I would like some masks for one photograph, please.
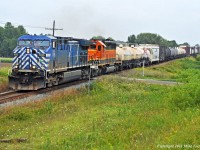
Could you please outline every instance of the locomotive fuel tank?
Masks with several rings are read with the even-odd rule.
[[[81,79],[82,75],[82,70],[74,70],[76,71],[65,72],[63,75],[62,79],[59,80],[59,84],[64,83],[71,81],[72,81],[76,80]]]
[[[111,66],[106,68],[106,73],[114,72],[116,68],[114,67],[116,66]]]

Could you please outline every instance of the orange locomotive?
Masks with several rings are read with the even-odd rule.
[[[92,40],[92,42],[93,44],[89,47],[88,52],[88,61],[93,65],[97,66],[98,67],[97,71],[98,70],[97,74],[100,74],[112,71],[115,69],[116,57],[116,43],[113,41],[108,41]]]

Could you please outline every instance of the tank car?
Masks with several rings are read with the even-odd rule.
[[[12,89],[17,90],[37,90],[37,89],[49,87],[72,80],[74,80],[88,76],[89,65],[88,62],[88,54],[87,50],[91,43],[90,41],[65,37],[57,37],[41,35],[37,36],[38,35],[26,35],[19,37],[17,47],[13,51],[15,57],[13,59],[12,70],[9,76],[9,85]]]
[[[149,65],[150,61],[150,57],[151,53],[150,55],[150,49],[146,48],[145,48],[142,46],[137,45],[137,46],[131,49],[134,51],[135,51],[135,55],[134,58],[136,62],[137,65],[135,66],[141,66],[144,60],[145,65]]]
[[[146,56],[143,50],[141,48],[135,47],[132,45],[131,46],[131,50],[133,51],[134,57],[133,59],[135,60],[135,66],[138,67],[136,66],[141,66],[141,63],[143,59],[143,57],[147,56],[148,58],[148,53],[146,53]]]
[[[162,61],[160,62],[165,61],[171,60],[170,59],[171,53],[169,48],[166,46],[159,46],[159,61]]]
[[[128,68],[132,67],[133,63],[134,65],[133,59],[134,61],[134,53],[128,45],[124,45],[120,44],[121,45],[117,46],[116,51],[116,60],[121,63],[121,67],[122,69],[124,68]]]
[[[177,49],[173,48],[169,48],[170,50],[170,59],[175,59],[177,57],[178,53]]]
[[[178,52],[177,58],[181,58],[186,56],[186,50],[184,48],[180,47],[177,48]]]
[[[189,56],[191,52],[190,51],[190,47],[185,45],[178,46],[181,47],[179,48],[185,49],[186,54],[185,55],[185,56]]]
[[[133,47],[135,46],[133,45],[124,44],[126,45],[119,44],[121,45],[117,46],[116,53],[116,59],[118,63],[120,62],[122,69],[125,68],[131,68],[139,66],[141,66],[142,60],[144,55],[144,51],[141,49],[137,47]]]

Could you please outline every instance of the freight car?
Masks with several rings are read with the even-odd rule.
[[[19,38],[17,47],[13,51],[15,57],[13,59],[12,71],[9,77],[9,85],[12,89],[17,90],[37,90],[37,89],[49,87],[72,80],[75,80],[80,78],[84,78],[88,76],[89,65],[88,60],[88,49],[91,43],[90,41],[82,39],[77,39],[65,37],[42,36],[30,35],[24,35]]]
[[[180,47],[177,48],[178,52],[177,58],[181,58],[186,56],[186,50]]]
[[[159,46],[158,45],[148,44],[142,44],[138,46],[143,47],[144,51],[147,50],[149,50],[150,53],[149,60],[151,64],[156,63],[160,62],[159,61]]]
[[[167,61],[171,59],[171,53],[170,49],[166,46],[159,46],[159,60],[160,62]]]
[[[119,44],[116,49],[116,57],[117,65],[119,65],[121,69],[127,68],[131,68],[139,66],[141,66],[142,59],[144,54],[144,51],[142,49],[134,47],[132,44],[131,46]]]

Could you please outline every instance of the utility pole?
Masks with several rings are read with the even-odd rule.
[[[144,72],[145,60],[143,60],[143,70],[142,75],[144,78]]]
[[[91,82],[91,66],[90,64],[89,71],[89,79],[88,90],[88,94],[90,94],[90,90]]]
[[[55,19],[53,22],[53,28],[45,28],[45,30],[53,30],[53,37],[55,34],[55,30],[64,30],[62,29],[55,28]]]

